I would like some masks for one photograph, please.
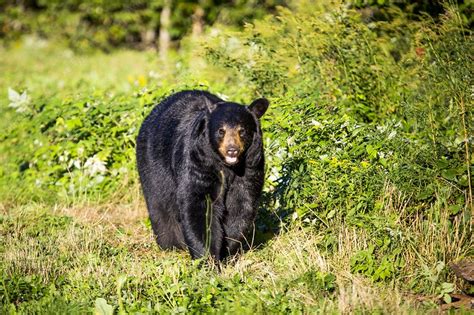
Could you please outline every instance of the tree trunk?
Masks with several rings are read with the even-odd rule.
[[[196,8],[192,17],[192,22],[193,20],[192,27],[192,37],[199,37],[203,32],[204,21],[203,19],[204,15],[204,11],[202,7],[198,5]]]
[[[165,0],[163,8],[161,12],[160,19],[159,42],[159,52],[161,59],[166,60],[168,52],[170,45],[170,38],[169,29],[171,24],[170,20],[171,14],[171,0]]]

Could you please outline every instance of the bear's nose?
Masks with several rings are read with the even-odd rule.
[[[230,157],[237,157],[239,152],[238,148],[236,147],[229,147],[227,150],[227,155]]]

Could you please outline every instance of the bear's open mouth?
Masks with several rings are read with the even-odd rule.
[[[228,164],[232,165],[237,163],[238,161],[238,157],[225,156],[225,162]]]

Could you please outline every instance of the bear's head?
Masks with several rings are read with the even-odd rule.
[[[266,99],[262,98],[256,100],[248,106],[243,106],[239,104],[228,102],[224,102],[211,105],[208,125],[209,139],[213,148],[224,162],[226,164],[230,166],[238,164],[242,159],[245,153],[251,150],[252,146],[257,147],[256,150],[261,148],[261,138],[259,120],[267,110],[269,103]]]

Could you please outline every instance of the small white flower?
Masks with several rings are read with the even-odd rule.
[[[287,140],[287,145],[289,146],[293,146],[291,145],[295,144],[294,138],[293,137],[289,137]]]
[[[312,125],[318,128],[321,128],[323,125],[319,122],[313,119],[311,121],[311,125]]]
[[[298,219],[298,213],[296,212],[295,211],[292,215],[292,219],[293,221],[297,219]]]
[[[393,132],[392,130],[388,136],[388,139],[391,139],[395,137],[397,133],[394,129]]]
[[[81,167],[81,161],[79,159],[75,159],[77,160],[74,160],[73,165],[78,169],[82,168]]]
[[[84,165],[84,168],[87,174],[94,176],[95,174],[102,173],[106,172],[107,168],[106,170],[105,162],[101,161],[97,156],[98,155],[94,155],[94,157],[92,157],[88,158]]]
[[[9,107],[13,108],[18,112],[20,113],[28,111],[28,107],[30,100],[28,96],[26,91],[20,94],[12,88],[8,88],[8,98],[10,102]]]
[[[150,78],[157,79],[161,76],[156,72],[152,70],[150,71],[149,71],[148,75]]]

